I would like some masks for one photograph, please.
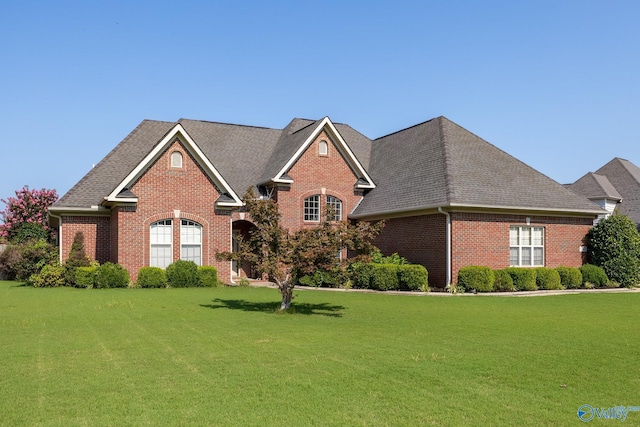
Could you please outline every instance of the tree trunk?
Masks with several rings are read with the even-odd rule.
[[[282,300],[280,309],[281,311],[289,309],[292,300],[293,286],[286,284],[280,288],[282,296]]]

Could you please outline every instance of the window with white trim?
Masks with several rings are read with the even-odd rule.
[[[520,266],[524,267],[531,266],[544,266],[544,227],[519,226],[510,226],[510,266]]]
[[[314,195],[308,197],[304,199],[304,213],[303,215],[304,221],[308,221],[319,222],[320,218],[320,195]]]
[[[155,222],[150,225],[150,266],[155,267],[165,268],[172,263],[172,219],[166,219]]]
[[[319,141],[318,150],[319,155],[323,156],[327,156],[328,154],[328,145],[327,141],[323,140]]]
[[[182,260],[193,261],[198,266],[202,265],[202,226],[196,222],[184,219],[181,220],[180,237],[180,259]]]
[[[332,220],[337,221],[341,221],[342,219],[342,202],[339,198],[332,196],[328,195],[327,197],[326,195],[326,204],[332,207],[333,215],[333,216]]]
[[[183,160],[182,153],[178,152],[179,151],[174,151],[171,155],[171,167],[176,168],[182,168],[183,164]]]

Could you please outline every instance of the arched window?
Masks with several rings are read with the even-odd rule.
[[[176,168],[182,168],[183,162],[182,152],[174,151],[171,155],[171,167]]]
[[[155,267],[165,268],[172,263],[172,219],[167,219],[165,220],[157,221],[150,225],[150,266]]]
[[[328,145],[327,141],[323,140],[322,139],[319,143],[318,148],[319,155],[324,156],[328,155]]]
[[[189,260],[195,262],[198,266],[202,265],[202,226],[196,222],[184,219],[181,220],[180,237],[180,259],[185,260]]]
[[[308,221],[319,222],[320,218],[320,195],[314,195],[304,199],[304,213],[303,215],[304,221]]]
[[[326,199],[326,203],[333,208],[333,216],[332,220],[337,221],[341,221],[342,219],[342,201],[336,197],[327,195]]]

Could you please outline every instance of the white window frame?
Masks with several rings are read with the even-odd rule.
[[[150,224],[150,266],[155,267],[165,268],[173,262],[173,225],[171,219],[165,219]]]
[[[540,267],[545,265],[545,231],[544,227],[534,226],[511,226],[509,234],[510,244],[510,266],[521,267]]]
[[[327,195],[326,198],[326,204],[332,206],[334,214],[333,220],[336,221],[341,221],[342,219],[342,200],[336,197],[331,195]]]
[[[316,194],[308,197],[304,199],[303,218],[305,222],[320,222],[320,195]]]
[[[202,266],[202,225],[194,221],[186,219],[181,219],[180,226],[180,260],[189,260],[195,262],[197,266]]]

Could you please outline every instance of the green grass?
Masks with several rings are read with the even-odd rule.
[[[275,313],[280,301],[277,290],[261,288],[122,289],[29,288],[13,282],[0,282],[0,425],[112,426],[171,425],[316,425],[374,426],[383,425],[578,425],[577,408],[586,403],[600,407],[640,405],[640,327],[640,294],[584,294],[538,297],[460,297],[406,296],[297,290],[292,313]],[[640,424],[640,413],[631,412],[625,424]]]

